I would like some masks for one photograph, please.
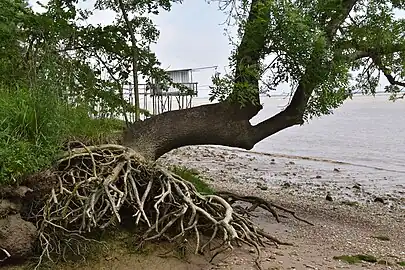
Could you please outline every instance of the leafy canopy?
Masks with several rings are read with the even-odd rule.
[[[172,3],[177,1],[162,0],[158,1],[123,1],[131,26],[131,30],[125,23],[115,1],[97,1],[93,7],[82,9],[79,1],[63,0],[51,0],[43,7],[44,13],[35,13],[25,0],[0,0],[0,184],[14,182],[25,174],[34,172],[50,165],[66,140],[76,138],[93,141],[103,140],[113,133],[122,131],[123,126],[121,121],[107,118],[121,115],[126,112],[136,111],[134,107],[123,99],[123,86],[131,82],[129,74],[134,70],[137,75],[151,76],[169,81],[168,75],[159,67],[159,63],[149,45],[157,40],[159,33],[149,17],[150,13],[157,14],[159,10],[169,10]],[[91,25],[87,23],[94,9],[102,10],[106,9],[115,10],[117,16],[114,22],[108,25]],[[133,60],[133,47],[139,56],[135,68]],[[136,36],[135,45],[130,38],[130,30],[134,31]]]
[[[391,84],[385,87],[386,91],[392,93],[392,98],[399,98],[398,94],[405,89],[405,20],[404,15],[405,1],[401,0],[384,1],[376,0],[286,0],[239,0],[219,0],[223,9],[230,15],[228,23],[235,22],[238,27],[237,40],[230,61],[233,72],[223,77],[215,76],[211,99],[225,100],[229,98],[243,104],[251,102],[259,92],[264,93],[273,90],[282,85],[288,84],[293,94],[303,89],[308,98],[304,101],[305,118],[329,113],[354,93],[374,94],[383,78]],[[260,81],[260,88],[252,83],[246,84],[246,80],[240,80],[238,69]],[[256,63],[249,58],[255,53],[259,54]],[[237,58],[242,54],[246,56],[243,60]]]
[[[168,83],[172,83],[166,73],[161,68],[156,56],[150,49],[150,44],[157,42],[159,31],[152,22],[151,15],[170,10],[172,3],[181,2],[177,0],[145,0],[141,1],[115,0],[103,0],[93,1],[94,5],[82,5],[82,1],[74,0],[51,0],[42,5],[44,12],[40,13],[34,12],[25,0],[1,0],[0,5],[0,78],[2,84],[10,87],[21,86],[43,86],[55,88],[61,98],[77,104],[86,104],[94,115],[99,117],[121,115],[125,112],[134,112],[135,108],[123,99],[123,87],[133,84],[133,79],[130,75],[134,71],[137,76],[151,77]],[[110,25],[92,25],[87,22],[96,10],[106,10],[115,11],[116,18]],[[126,24],[118,3],[122,3],[130,24]],[[133,57],[133,48],[138,56],[135,63]],[[135,33],[135,43],[131,39],[131,31]]]

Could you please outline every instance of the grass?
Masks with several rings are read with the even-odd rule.
[[[350,206],[355,207],[359,206],[359,203],[355,201],[343,201],[342,204]]]
[[[198,171],[197,170],[188,168],[183,166],[172,166],[171,169],[174,173],[180,176],[184,179],[192,183],[200,193],[207,194],[214,194],[214,190],[202,179]]]
[[[336,260],[344,261],[350,264],[354,264],[363,262],[367,262],[376,263],[377,261],[376,257],[369,255],[358,254],[353,256],[349,255],[335,256],[332,258]]]
[[[378,262],[377,261],[376,257],[375,257],[371,255],[362,255],[360,254],[355,256],[358,258],[362,261],[374,263]]]
[[[382,241],[390,241],[390,238],[388,236],[380,235],[375,235],[377,236],[372,236],[372,237]]]
[[[405,267],[405,261],[400,261],[396,263],[399,265]]]
[[[82,138],[97,139],[118,130],[122,129],[123,124],[120,120],[104,119],[93,119],[89,116],[87,108],[80,106],[73,107],[68,105],[56,96],[51,89],[42,88],[40,89],[32,89],[24,88],[11,90],[4,88],[0,88],[0,184],[9,184],[17,182],[25,175],[32,173],[50,165],[53,161],[56,155],[61,149],[63,142],[72,138]]]

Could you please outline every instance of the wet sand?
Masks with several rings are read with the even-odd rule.
[[[310,198],[325,198],[328,192],[334,200],[350,204],[356,203],[365,204],[372,204],[378,202],[391,207],[405,209],[405,171],[387,170],[383,168],[345,163],[322,159],[313,159],[305,157],[258,153],[225,148],[196,146],[198,147],[188,147],[175,150],[161,158],[162,163],[182,165],[199,170],[211,180],[211,184],[220,188],[225,186],[244,185],[255,186],[259,189],[270,190],[275,193],[298,195]]]
[[[314,226],[307,225],[292,218],[284,219],[278,224],[268,212],[256,211],[256,221],[260,227],[283,240],[294,243],[293,247],[285,246],[265,248],[262,263],[263,269],[338,269],[342,268],[355,269],[405,269],[395,263],[405,260],[405,174],[400,172],[328,161],[278,155],[271,155],[214,147],[200,147],[181,148],[161,158],[161,162],[169,164],[177,164],[200,170],[216,190],[230,191],[241,194],[258,196],[296,211],[300,216],[312,222]],[[221,269],[255,269],[248,247],[236,251],[217,266]],[[333,259],[334,256],[351,255],[370,254],[381,260],[386,260],[390,265],[367,263],[352,265]],[[328,193],[332,196],[332,201],[325,199]],[[377,239],[381,236],[387,237],[388,241]]]

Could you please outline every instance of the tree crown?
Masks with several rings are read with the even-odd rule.
[[[383,76],[391,84],[384,89],[395,99],[405,86],[405,18],[398,15],[405,9],[405,2],[396,0],[391,1],[327,0],[309,1],[305,0],[289,1],[263,0],[241,1],[219,1],[238,25],[238,40],[230,59],[233,73],[224,77],[215,77],[211,99],[224,100],[230,96],[236,101],[243,104],[253,100],[259,89],[254,85],[238,78],[247,74],[262,82],[260,92],[273,90],[282,84],[289,84],[293,94],[304,96],[300,104],[306,118],[329,113],[354,93],[374,94]]]

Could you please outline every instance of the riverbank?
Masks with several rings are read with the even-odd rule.
[[[259,210],[254,211],[254,221],[267,232],[283,241],[293,243],[293,246],[266,246],[262,251],[261,265],[263,269],[405,269],[399,262],[405,262],[405,218],[403,188],[394,189],[395,185],[400,185],[399,178],[384,184],[376,180],[372,182],[380,172],[382,177],[389,174],[372,168],[358,168],[351,165],[329,162],[323,162],[294,157],[267,155],[209,147],[186,147],[172,152],[162,157],[159,162],[169,165],[181,165],[199,170],[214,189],[233,192],[243,195],[254,195],[295,211],[301,217],[312,222],[314,227],[292,218],[281,218],[281,222],[277,223],[270,213]],[[182,255],[169,244],[160,241],[146,246],[146,251],[132,253],[127,246],[134,239],[132,234],[124,234],[113,241],[107,241],[109,249],[104,251],[101,256],[93,256],[85,261],[59,264],[55,269],[118,269],[122,270],[137,269],[155,269],[159,270],[174,269],[237,269],[256,269],[254,250],[248,247],[236,248],[231,252],[218,255],[213,262],[209,264],[209,257],[191,255],[193,251],[192,238],[188,246],[187,256]],[[339,256],[358,255],[370,255],[380,263],[362,261],[352,264],[335,258]],[[325,199],[328,192],[332,199]],[[367,170],[377,170],[371,173]]]
[[[248,151],[243,151],[226,148],[197,146],[195,147],[187,147],[175,150],[159,159],[165,164],[175,164],[197,169],[210,179],[213,186],[222,189],[236,189],[240,186],[245,193],[247,187],[257,190],[265,190],[277,194],[299,196],[311,198],[325,198],[329,194],[331,199],[351,205],[356,204],[380,204],[388,206],[392,209],[404,209],[405,203],[405,172],[369,166],[351,164],[342,162],[304,157],[275,154],[266,154]]]
[[[403,226],[405,219],[404,213],[397,210],[388,211],[379,205],[370,205],[366,207],[355,207],[332,202],[325,203],[322,199],[310,199],[301,196],[283,195],[261,190],[246,188],[245,194],[249,194],[262,197],[289,208],[296,210],[299,216],[314,222],[314,227],[290,218],[282,220],[277,224],[270,214],[262,211],[254,211],[254,221],[272,235],[284,241],[291,242],[294,246],[279,246],[269,245],[262,249],[261,267],[266,270],[301,270],[350,269],[359,270],[368,269],[372,270],[405,269],[399,262],[405,262],[405,232]],[[122,247],[122,243],[129,240],[133,237],[128,235],[113,244],[105,255],[85,262],[62,264],[54,270],[86,270],[97,269],[101,270],[114,269],[126,270],[137,269],[170,270],[208,270],[221,269],[244,270],[256,270],[254,250],[245,246],[217,256],[213,262],[209,263],[210,256],[193,255],[193,246],[190,241],[186,257],[182,255],[171,245],[161,242],[147,246],[145,252],[139,253],[132,253]],[[351,265],[345,261],[333,259],[338,256],[359,255],[370,255],[380,263],[362,261]]]
[[[316,226],[311,226],[293,219],[283,219],[281,223],[276,223],[269,213],[258,212],[256,220],[261,227],[284,240],[294,243],[295,247],[266,248],[264,269],[334,269],[339,268],[364,269],[404,269],[394,263],[405,261],[405,175],[377,168],[358,166],[343,163],[277,155],[270,155],[213,147],[188,147],[171,152],[160,160],[164,163],[181,165],[199,170],[209,179],[213,179],[209,183],[217,190],[230,191],[245,195],[255,195],[296,211],[302,217],[311,221]],[[364,262],[357,266],[334,260],[334,256],[351,255],[369,254],[389,263],[385,265]],[[227,259],[224,265],[233,265],[230,269],[249,269],[249,264],[242,263],[240,267],[232,263],[232,259]],[[231,258],[237,258],[236,254]]]

